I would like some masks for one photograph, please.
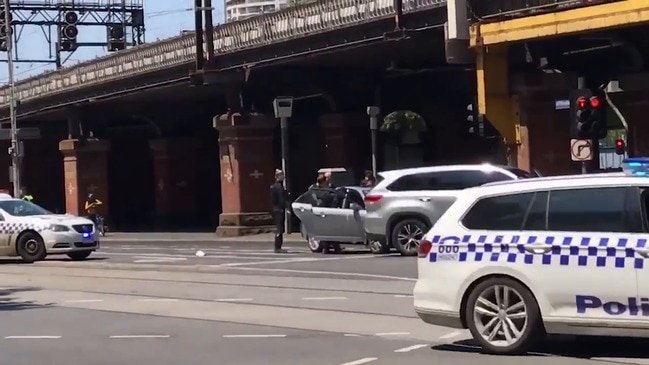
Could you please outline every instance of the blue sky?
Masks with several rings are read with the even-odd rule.
[[[145,14],[146,42],[150,43],[156,40],[175,36],[184,30],[194,30],[193,4],[195,0],[143,0]],[[18,42],[18,58],[23,59],[49,59],[48,44],[40,26],[24,26]],[[17,81],[55,68],[53,64],[33,63],[15,63],[14,71]],[[97,47],[80,47],[63,66],[69,66],[79,62],[107,54],[106,49]],[[106,31],[104,27],[98,26],[79,27],[78,41],[83,42],[103,42],[106,38]],[[224,21],[223,1],[216,0],[213,5],[217,8],[214,14],[214,23],[220,23]],[[0,65],[0,85],[7,82],[7,65],[3,61]],[[6,55],[2,54],[0,59],[6,59]],[[63,53],[61,57],[65,57],[68,53]],[[17,32],[21,31],[19,26]]]

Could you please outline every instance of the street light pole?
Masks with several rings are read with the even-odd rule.
[[[367,113],[370,118],[371,144],[371,155],[372,173],[375,178],[377,175],[377,165],[378,133],[378,121],[377,117],[380,112],[380,108],[377,106],[367,106]]]
[[[12,170],[13,196],[20,199],[21,191],[20,147],[18,138],[17,121],[16,109],[17,105],[14,75],[13,50],[13,29],[11,25],[10,0],[4,0],[4,13],[5,17],[4,21],[6,29],[8,78],[10,101],[9,110],[10,114],[11,136],[11,147],[10,152],[12,159]]]

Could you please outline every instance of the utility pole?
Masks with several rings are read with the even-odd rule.
[[[10,114],[11,134],[11,145],[10,152],[12,159],[12,172],[13,192],[14,198],[20,198],[21,190],[20,147],[18,137],[17,120],[16,109],[18,105],[16,98],[16,94],[14,77],[13,48],[13,29],[11,25],[10,0],[4,0],[4,8],[6,33],[7,51],[8,79],[10,99],[9,110]]]

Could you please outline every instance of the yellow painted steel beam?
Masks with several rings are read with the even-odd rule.
[[[649,23],[649,0],[626,0],[610,3],[590,6],[574,9],[524,17],[491,23],[473,24],[470,29],[470,45],[474,47],[560,36],[627,26]]]
[[[520,133],[520,121],[519,104],[509,95],[509,72],[507,52],[507,46],[503,45],[492,46],[479,48],[477,53],[476,70],[478,97],[478,108],[480,113],[484,115],[500,133],[507,145],[515,145],[520,144],[521,140]]]

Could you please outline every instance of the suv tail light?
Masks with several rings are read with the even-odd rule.
[[[372,195],[367,195],[364,200],[366,204],[370,204],[375,203],[381,200],[383,196],[381,195],[374,195],[370,194]]]
[[[430,241],[426,240],[422,240],[420,243],[418,253],[418,257],[420,258],[426,258],[432,249],[432,244]]]

